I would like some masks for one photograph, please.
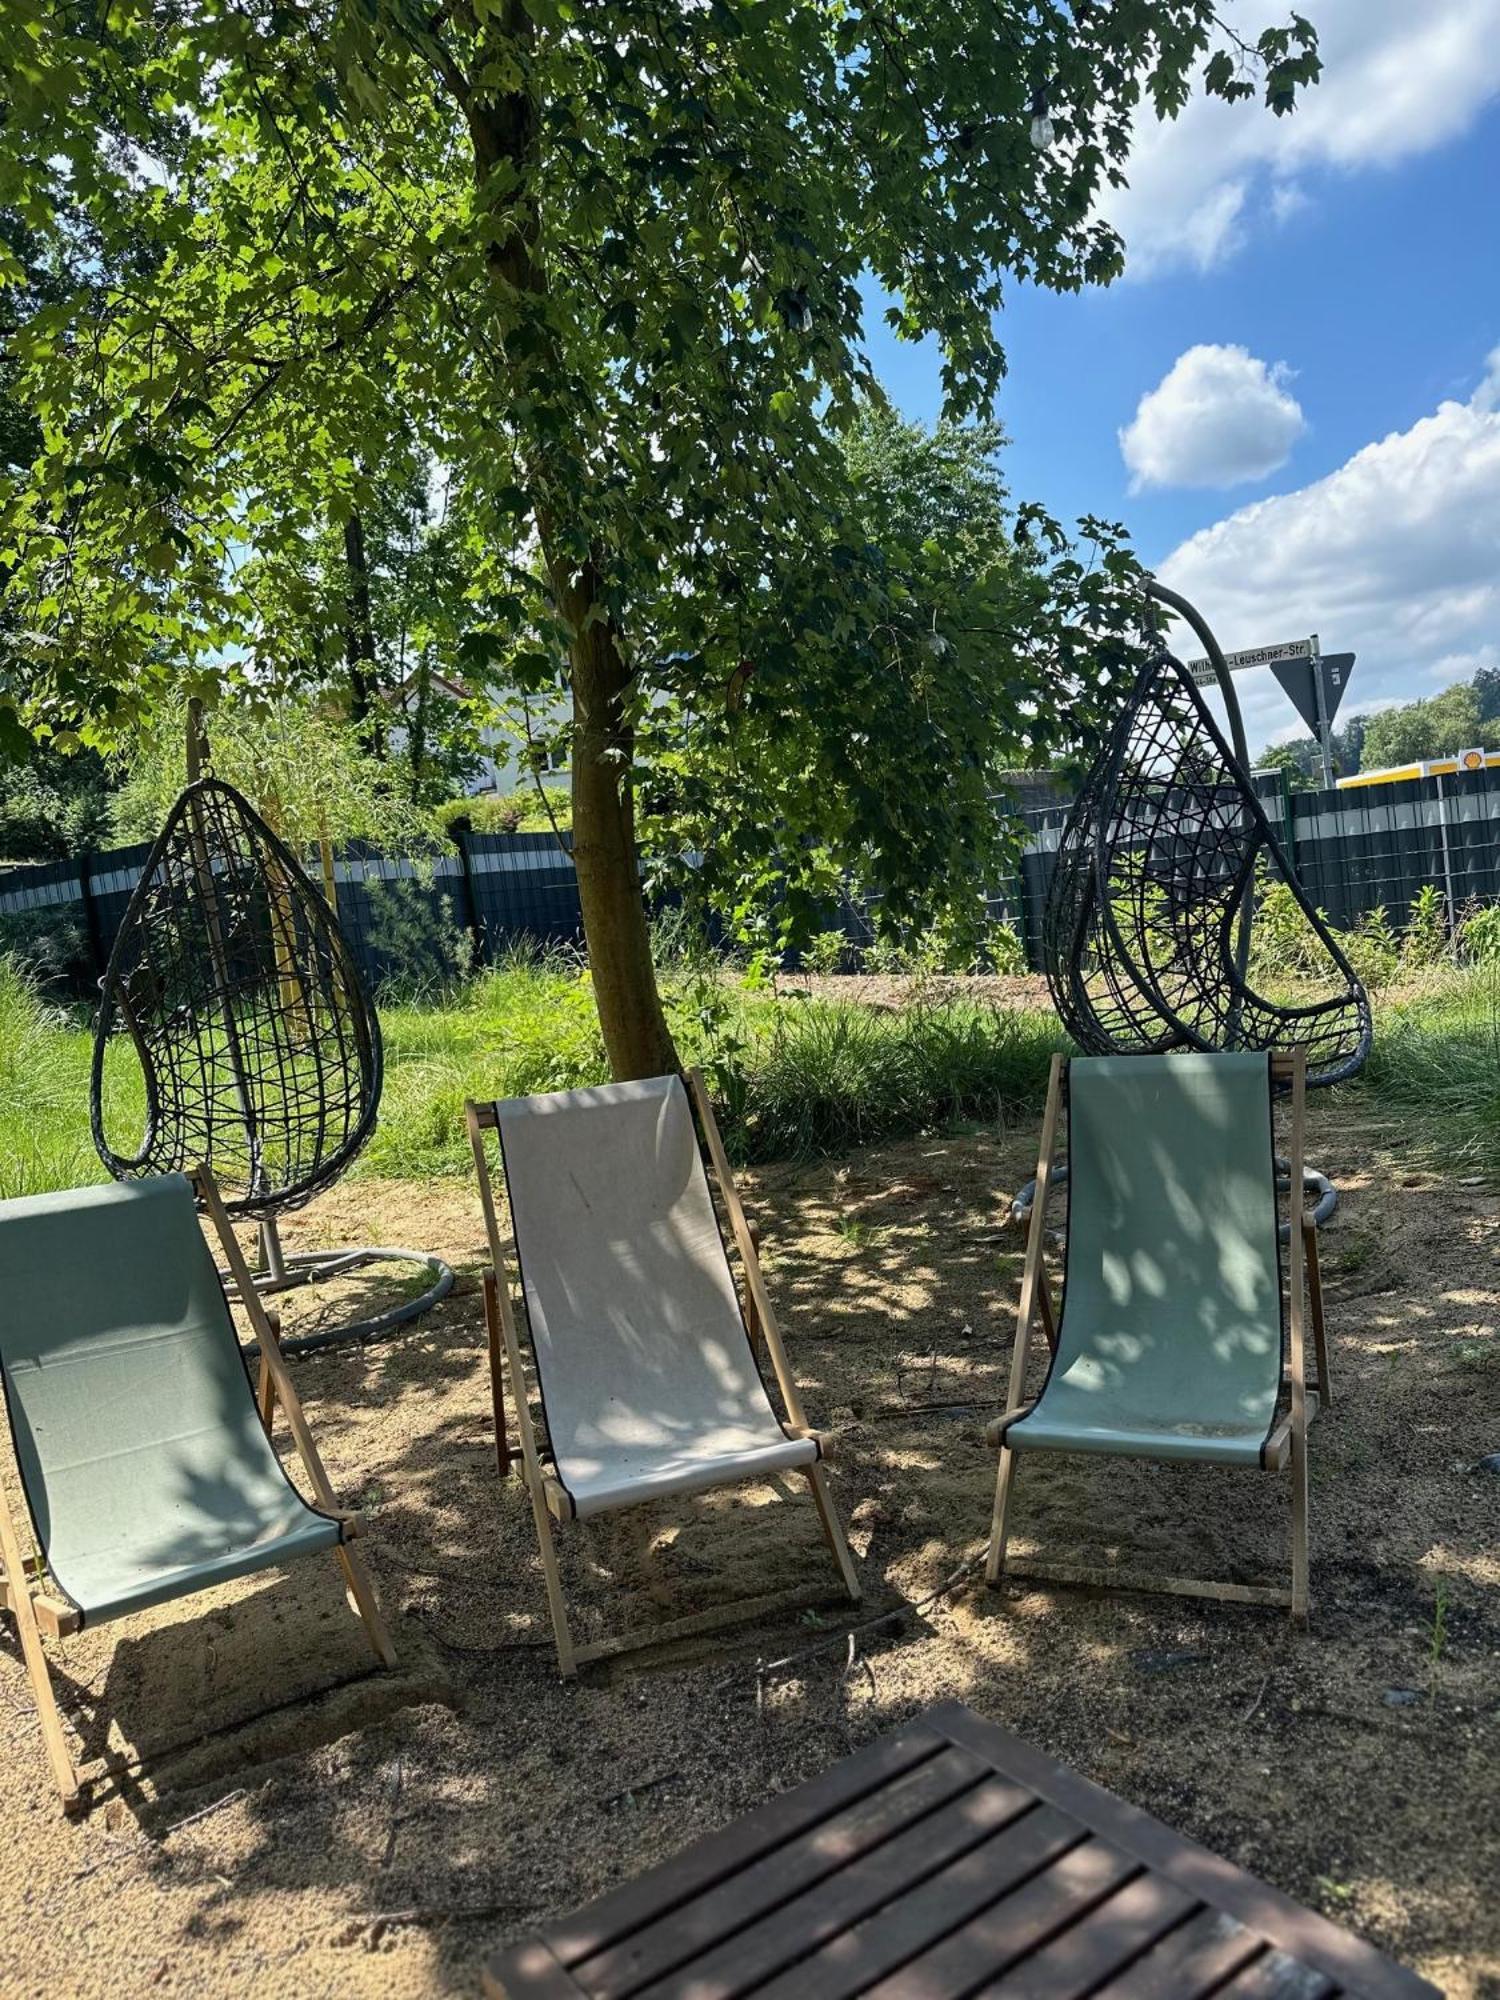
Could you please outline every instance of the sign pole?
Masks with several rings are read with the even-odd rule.
[[[1324,789],[1331,790],[1334,786],[1330,748],[1330,725],[1321,668],[1321,656],[1318,634],[1312,634],[1310,647],[1317,720],[1317,734],[1321,755]]]

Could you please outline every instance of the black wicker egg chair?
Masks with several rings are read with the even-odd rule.
[[[1250,779],[1239,705],[1222,652],[1203,618],[1185,599],[1152,581],[1150,598],[1185,619],[1202,643],[1227,709],[1231,748],[1189,670],[1159,643],[1142,666],[1064,825],[1043,919],[1043,961],[1055,1005],[1070,1034],[1086,1053],[1109,1054],[1228,1050],[1307,1051],[1309,1086],[1337,1083],[1356,1075],[1369,1053],[1372,1031],[1369,997],[1338,942],[1297,881]],[[1284,1002],[1258,991],[1250,974],[1257,882],[1283,882],[1302,915],[1316,961],[1313,997]],[[1324,1175],[1308,1175],[1321,1221],[1337,1199]]]
[[[423,1312],[451,1289],[452,1273],[442,1261],[423,1252],[385,1247],[284,1254],[277,1219],[337,1181],[376,1126],[383,1076],[379,1023],[333,911],[288,848],[238,791],[209,776],[190,782],[171,810],[130,899],[106,969],[94,1042],[90,1109],[94,1142],[107,1168],[118,1180],[208,1166],[219,1182],[229,1214],[257,1222],[260,1248],[257,1289],[268,1294],[338,1276],[390,1259],[427,1266],[431,1281],[419,1296],[351,1325],[286,1341],[287,1352],[380,1336]],[[145,1099],[145,1129],[126,1135],[106,1075],[110,1043],[127,1038],[140,1069]]]

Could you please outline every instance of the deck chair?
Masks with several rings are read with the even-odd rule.
[[[573,1643],[556,1557],[553,1524],[786,1472],[806,1477],[845,1590],[857,1602],[861,1589],[821,1464],[831,1442],[808,1425],[702,1079],[694,1072],[673,1076],[466,1106],[491,1259],[485,1294],[501,1470],[506,1470],[504,1380],[508,1378],[562,1675],[571,1676],[580,1664],[638,1646],[713,1629],[773,1609],[765,1598],[582,1646]],[[542,1415],[541,1441],[532,1422],[485,1141],[492,1128],[498,1137]],[[787,1417],[779,1421],[761,1378],[726,1254],[694,1123],[696,1109]]]
[[[1309,1410],[1332,1395],[1314,1226],[1291,1199],[1284,1289],[1271,1106],[1278,1087],[1290,1093],[1289,1188],[1302,1188],[1305,1054],[1241,1053],[1053,1059],[1006,1409],[987,1431],[1000,1456],[986,1575],[992,1585],[1004,1574],[1287,1606],[1299,1622],[1308,1611],[1307,1434]],[[1080,1452],[1266,1469],[1290,1475],[1291,1590],[1007,1562],[1008,1509],[1020,1456],[1033,1451]],[[1034,1401],[1024,1401],[1032,1321],[1044,1276],[1045,1213],[1064,1098],[1068,1122],[1068,1213],[1062,1301],[1046,1381]],[[1308,1385],[1304,1361],[1304,1263],[1309,1281],[1319,1376]]]
[[[337,1504],[276,1341],[211,1177],[201,1168],[193,1178],[175,1175],[0,1202],[0,1370],[17,1469],[40,1559],[34,1568],[24,1559],[15,1519],[0,1489],[0,1602],[14,1617],[37,1705],[46,1752],[66,1810],[79,1810],[84,1794],[63,1733],[42,1642],[200,1592],[263,1568],[332,1551],[377,1657],[388,1666],[395,1658],[368,1573],[351,1543],[360,1522]],[[214,1224],[259,1343],[266,1386],[260,1407],[194,1204],[195,1186]],[[282,1468],[262,1421],[273,1389],[286,1413],[314,1500],[305,1501]],[[44,1566],[56,1591],[42,1589]]]

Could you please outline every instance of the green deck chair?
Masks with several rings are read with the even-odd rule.
[[[1302,1185],[1305,1060],[1300,1052],[1286,1058],[1250,1053],[1082,1058],[1053,1064],[1025,1264],[1007,1410],[988,1430],[1001,1452],[986,1578],[994,1584],[1006,1569],[1007,1513],[1019,1455],[1029,1451],[1080,1452],[1290,1472],[1291,1590],[1010,1564],[1012,1574],[1286,1605],[1300,1621],[1308,1606],[1306,1435],[1309,1397],[1328,1399],[1329,1377],[1314,1229],[1296,1205],[1283,1278],[1272,1110],[1277,1085],[1290,1089],[1289,1186]],[[1064,1096],[1068,1126],[1068,1217],[1063,1296],[1046,1383],[1034,1401],[1023,1401],[1033,1312],[1044,1300],[1045,1211]],[[1303,1263],[1310,1282],[1319,1373],[1315,1391],[1304,1373]]]
[[[332,1551],[379,1659],[395,1660],[368,1575],[348,1542],[358,1523],[336,1503],[266,1314],[244,1272],[234,1269],[261,1349],[263,1380],[259,1406],[186,1177],[173,1176],[0,1202],[0,1371],[17,1467],[36,1542],[56,1594],[34,1589],[9,1506],[0,1491],[0,1602],[15,1618],[39,1709],[44,1741],[66,1809],[77,1809],[83,1795],[57,1713],[40,1632],[56,1637],[217,1586],[265,1567]],[[285,1408],[316,1504],[305,1501],[282,1468],[267,1431],[274,1398]],[[196,1188],[215,1222],[232,1268],[244,1262],[211,1179],[200,1171]]]

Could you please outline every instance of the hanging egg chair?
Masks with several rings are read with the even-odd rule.
[[[104,975],[93,1053],[90,1111],[95,1146],[112,1176],[124,1179],[210,1167],[230,1214],[259,1224],[258,1290],[268,1293],[337,1276],[388,1258],[425,1264],[434,1281],[422,1295],[374,1318],[284,1343],[288,1352],[383,1334],[424,1310],[451,1289],[452,1271],[425,1253],[385,1247],[284,1255],[276,1219],[338,1180],[376,1126],[382,1083],[382,1045],[377,1017],[332,909],[291,852],[241,794],[215,777],[194,778],[174,804],[130,899]],[[125,1130],[110,1059],[111,1043],[126,1041],[139,1069],[145,1104],[144,1125]]]
[[[1306,1051],[1308,1086],[1342,1083],[1359,1071],[1371,1050],[1372,1024],[1368,995],[1330,928],[1300,886],[1250,780],[1242,719],[1225,658],[1205,620],[1185,599],[1152,580],[1149,597],[1185,619],[1202,643],[1226,706],[1232,748],[1188,669],[1158,641],[1139,672],[1065,821],[1043,917],[1042,960],[1055,1006],[1072,1039],[1089,1054],[1165,1053],[1174,1050]],[[1304,920],[1303,971],[1295,993],[1279,997],[1259,990],[1251,974],[1256,894],[1271,880],[1282,882]],[[1318,1221],[1327,1220],[1338,1199],[1326,1176],[1310,1169],[1306,1178]],[[1030,1190],[1022,1189],[1016,1212],[1025,1212]]]

